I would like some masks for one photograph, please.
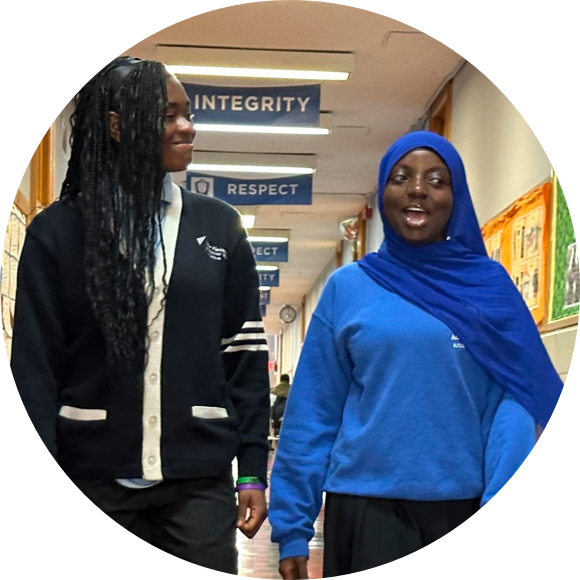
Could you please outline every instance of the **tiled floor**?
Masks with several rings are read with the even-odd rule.
[[[238,560],[240,576],[262,579],[279,579],[278,566],[278,546],[270,541],[271,528],[267,520],[256,536],[251,540],[247,539],[242,533],[238,531],[238,544],[239,556]],[[309,578],[322,578],[322,565],[323,543],[322,533],[324,512],[323,508],[315,526],[315,535],[310,544],[310,558],[308,564]],[[271,469],[274,454],[270,453],[269,469]]]

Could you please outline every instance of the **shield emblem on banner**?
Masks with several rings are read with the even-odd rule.
[[[191,181],[191,187],[193,192],[204,195],[213,196],[213,191],[214,179],[212,178],[200,177],[202,178],[193,178]]]

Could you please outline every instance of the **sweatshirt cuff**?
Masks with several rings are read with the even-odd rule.
[[[267,446],[248,445],[239,448],[237,455],[238,467],[238,477],[243,477],[250,476],[260,478],[266,486],[268,482],[267,478],[268,450]]]
[[[305,538],[291,538],[293,539],[284,540],[279,543],[280,559],[281,560],[292,557],[299,557],[304,556],[308,558],[309,554],[308,540]]]

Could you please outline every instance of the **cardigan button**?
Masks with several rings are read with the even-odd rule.
[[[157,341],[159,339],[160,335],[159,331],[153,331],[151,335],[151,340],[153,341]]]
[[[149,456],[147,462],[148,460],[148,464],[151,466],[155,465],[156,461],[156,457],[154,456]]]
[[[149,379],[152,383],[156,383],[158,378],[158,375],[156,373],[152,373],[149,375]]]
[[[158,420],[157,417],[158,416],[153,415],[149,417],[149,424],[154,426],[155,425],[156,425]]]

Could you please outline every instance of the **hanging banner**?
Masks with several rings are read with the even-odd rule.
[[[259,271],[260,286],[279,287],[279,269],[274,271]]]
[[[260,296],[259,301],[260,299],[260,305],[265,305],[263,306],[270,304],[270,290],[260,290]]]
[[[320,103],[320,85],[314,85],[279,87],[225,87],[183,83],[191,104],[191,110],[195,117],[195,122],[202,124],[223,124],[315,127],[319,127]]]
[[[288,241],[265,242],[263,241],[252,241],[250,238],[250,244],[251,244],[254,257],[257,262],[288,262]]]
[[[186,187],[189,191],[218,198],[234,206],[243,205],[312,205],[312,175],[300,175],[296,176],[261,179],[241,179],[230,177],[210,175],[199,173],[187,172]]]
[[[552,250],[553,272],[551,283],[552,292],[551,309],[551,320],[560,320],[580,313],[580,209],[578,205],[578,196],[580,192],[580,175],[555,174],[555,201],[556,205],[554,209],[555,219],[554,245]]]
[[[260,309],[262,318],[266,316],[266,309],[267,309],[266,305],[260,305]]]
[[[546,183],[527,193],[482,227],[482,232],[488,255],[502,264],[510,275],[514,283],[522,295],[537,325],[545,321],[546,311],[547,262],[548,254],[550,221],[548,214],[552,189],[550,183]]]

